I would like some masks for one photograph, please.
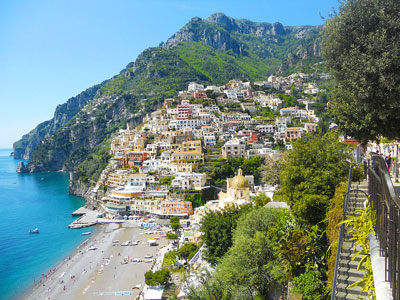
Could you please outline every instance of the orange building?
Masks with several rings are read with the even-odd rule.
[[[164,217],[177,216],[187,217],[193,214],[193,212],[192,203],[188,201],[176,200],[165,200],[160,203],[160,217]]]
[[[131,168],[134,166],[138,167],[142,167],[143,161],[147,160],[148,156],[148,153],[144,151],[131,151],[124,154],[123,163],[123,168]]]

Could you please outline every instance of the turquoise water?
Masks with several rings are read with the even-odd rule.
[[[22,293],[38,278],[74,250],[86,237],[81,235],[82,230],[68,229],[67,225],[73,221],[71,213],[84,204],[83,199],[67,194],[69,180],[67,174],[58,172],[54,173],[17,174],[15,170],[19,161],[9,156],[10,150],[0,150],[0,299],[18,298],[18,295]],[[28,234],[29,229],[39,227],[40,234]]]

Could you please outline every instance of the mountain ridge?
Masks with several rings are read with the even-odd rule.
[[[222,85],[234,78],[250,80],[262,80],[269,74],[297,71],[311,71],[310,66],[321,61],[319,36],[322,26],[284,26],[278,22],[273,24],[254,22],[243,19],[234,19],[218,12],[203,20],[197,17],[193,18],[180,30],[159,46],[146,49],[132,62],[128,64],[120,73],[109,79],[82,92],[57,108],[53,119],[42,123],[14,144],[15,158],[32,159],[24,171],[33,172],[79,169],[84,161],[106,146],[113,132],[127,123],[133,125],[138,124],[143,116],[156,108],[164,98],[175,96],[178,91],[186,88],[188,83],[192,81],[210,85],[215,84]]]

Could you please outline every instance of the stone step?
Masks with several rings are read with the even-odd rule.
[[[347,268],[347,270],[353,270],[357,271],[357,269],[359,261],[344,260],[340,260],[339,262],[339,266],[344,272]],[[362,267],[361,270],[363,270],[366,268]]]
[[[337,282],[339,284],[345,284],[349,286],[359,281],[363,278],[363,276],[359,277],[348,276],[346,275],[342,275],[338,277]]]
[[[343,283],[339,283],[337,286],[337,292],[341,292],[346,293],[349,295],[365,296],[368,294],[364,292],[362,292],[362,288],[361,286],[357,286],[350,288],[349,287],[347,284]],[[346,299],[348,299],[347,297]]]
[[[361,260],[361,255],[359,255],[353,259],[353,251],[352,251],[348,253],[341,253],[340,256],[340,260],[352,260],[358,262]]]
[[[347,270],[342,269],[339,269],[338,272],[338,278],[342,276],[351,277],[360,279],[364,277],[364,271],[362,270],[351,270],[345,269]]]
[[[335,297],[334,299],[339,300],[358,300],[360,296],[359,295],[349,294],[348,294],[344,292],[338,292]]]

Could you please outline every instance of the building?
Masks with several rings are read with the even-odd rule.
[[[175,177],[172,181],[171,185],[172,187],[176,187],[184,190],[188,190],[192,189],[196,190],[200,190],[205,186],[206,182],[206,173],[183,172],[182,172],[177,172],[176,174],[175,172]]]
[[[228,178],[227,183],[227,192],[221,192],[218,194],[219,206],[222,210],[223,209],[228,206],[241,205],[248,203],[250,199],[250,189],[248,180],[243,175],[242,169],[238,169],[238,175],[232,178]]]
[[[193,109],[191,105],[178,105],[177,108],[177,117],[179,120],[183,120],[188,119],[193,117]]]
[[[246,153],[246,146],[244,142],[238,139],[233,139],[228,141],[227,141],[224,146],[221,147],[222,155],[222,157],[226,159],[229,157],[237,157],[239,156],[244,157]]]
[[[304,129],[307,133],[312,132],[316,132],[317,130],[318,125],[315,123],[305,123],[304,125]]]
[[[215,146],[216,144],[216,138],[214,134],[215,133],[206,133],[208,134],[203,134],[203,141],[205,146]]]
[[[161,218],[169,218],[173,216],[184,217],[188,217],[193,214],[193,212],[192,203],[188,201],[178,200],[165,200],[160,203],[159,207],[160,207],[159,211],[153,212],[155,213],[152,214],[157,215]]]
[[[256,129],[258,132],[270,135],[273,135],[276,130],[276,126],[271,124],[266,124],[268,125],[258,125],[257,124]]]
[[[302,128],[294,127],[290,127],[292,128],[286,128],[285,135],[285,140],[290,141],[295,140],[301,138],[302,134]]]
[[[198,90],[204,90],[204,85],[196,83],[197,82],[190,82],[188,86],[188,92],[191,93],[196,92]]]
[[[116,170],[116,171],[108,173],[106,182],[106,186],[112,187],[116,187],[124,185],[126,182],[127,177],[128,173],[126,171],[122,170]]]
[[[179,151],[184,152],[191,151],[202,152],[201,140],[192,140],[184,142],[182,145],[179,145]]]
[[[203,162],[203,155],[201,152],[197,151],[182,151],[180,152],[176,152],[172,153],[171,158],[171,163],[173,164],[190,163],[194,163]]]
[[[199,119],[186,119],[182,120],[171,120],[168,125],[170,130],[180,130],[186,128],[196,129],[201,127],[201,120]]]
[[[285,118],[276,118],[275,123],[277,133],[278,132],[285,132],[285,131],[287,127],[287,119]]]
[[[124,154],[123,163],[123,168],[131,168],[134,166],[141,168],[143,163],[148,157],[148,153],[145,151],[130,151]]]

